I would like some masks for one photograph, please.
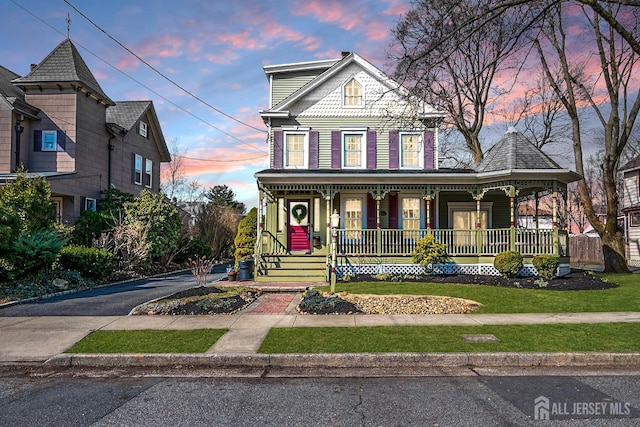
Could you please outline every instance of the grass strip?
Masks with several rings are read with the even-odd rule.
[[[517,325],[441,326],[406,326],[274,328],[268,333],[258,352],[267,354],[280,353],[356,353],[403,352],[631,352],[640,351],[640,323],[598,323],[596,324],[551,324]],[[463,338],[464,334],[494,334],[500,341],[475,343],[466,342]]]
[[[561,291],[557,290],[539,289],[510,288],[481,285],[457,284],[442,284],[419,282],[363,282],[339,283],[335,289],[339,292],[344,291],[356,294],[370,294],[437,295],[471,299],[484,305],[474,313],[525,313],[558,312],[615,312],[640,310],[640,274],[608,274],[600,276],[605,280],[620,285],[616,288],[600,290]],[[329,291],[329,287],[322,287],[321,290]]]
[[[228,330],[224,329],[196,329],[194,330],[99,330],[91,333],[66,351],[66,353],[196,353],[204,353]]]

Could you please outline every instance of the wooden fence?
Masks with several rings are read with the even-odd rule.
[[[600,237],[590,237],[581,235],[579,236],[569,236],[569,253],[571,257],[571,264],[575,266],[592,265],[603,265],[604,263],[601,241]]]

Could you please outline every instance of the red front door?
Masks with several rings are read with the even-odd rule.
[[[310,251],[309,220],[309,201],[288,201],[288,247],[290,251]]]

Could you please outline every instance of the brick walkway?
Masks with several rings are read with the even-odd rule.
[[[265,293],[246,309],[242,311],[247,314],[295,314],[295,306],[298,302],[300,298],[300,293]]]

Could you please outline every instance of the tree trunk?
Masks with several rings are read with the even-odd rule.
[[[618,230],[615,234],[611,235],[608,233],[603,233],[601,236],[602,247],[604,258],[604,272],[609,273],[631,273],[627,265],[625,257],[625,244],[623,235]]]

